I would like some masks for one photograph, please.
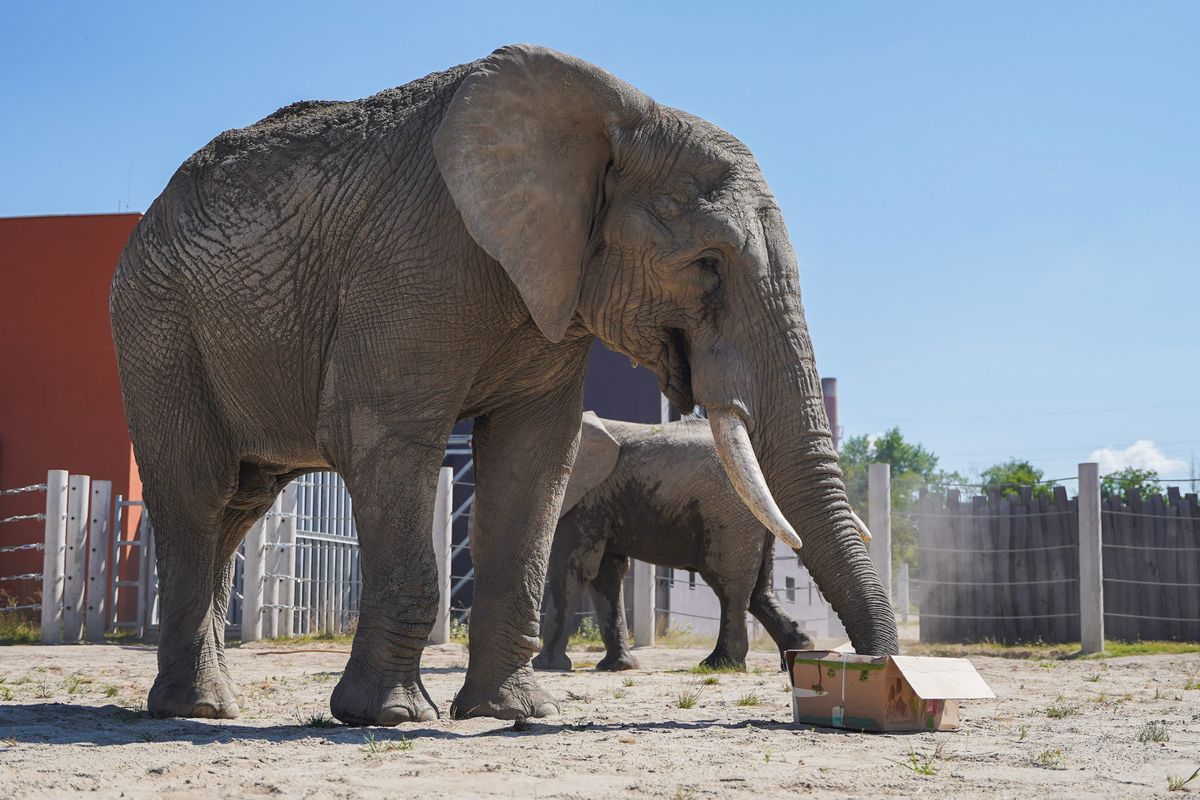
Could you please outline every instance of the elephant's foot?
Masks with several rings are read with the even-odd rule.
[[[366,726],[370,725],[393,726],[406,722],[436,720],[439,716],[438,712],[429,701],[417,674],[402,679],[367,676],[361,670],[349,665],[334,690],[330,702],[331,713],[339,720],[349,725]]]
[[[791,650],[811,650],[815,649],[815,643],[810,637],[801,632],[780,643],[780,670],[786,672],[787,666],[785,655],[786,651]]]
[[[214,670],[210,674],[188,678],[169,677],[159,674],[149,693],[147,707],[149,715],[156,718],[179,717],[191,718],[230,719],[238,717],[243,699],[238,693],[229,679],[220,671]]]
[[[746,671],[746,666],[744,658],[740,659],[736,659],[723,651],[715,651],[700,663],[700,666],[714,670],[729,671]]]
[[[609,654],[596,665],[595,669],[598,671],[621,671],[639,669],[640,667],[639,661],[633,655],[627,651],[622,651],[615,654]]]
[[[525,667],[494,688],[475,682],[469,671],[467,681],[459,692],[451,706],[451,716],[455,719],[463,719],[471,717],[492,717],[505,720],[540,718],[558,714],[560,710],[557,702],[537,684],[531,668]]]
[[[536,656],[532,661],[532,665],[535,670],[546,671],[571,671],[573,668],[573,662],[565,653],[553,654],[547,651],[543,651]]]

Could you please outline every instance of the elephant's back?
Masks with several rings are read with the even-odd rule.
[[[622,484],[616,494],[624,504],[619,512],[625,524],[619,527],[637,540],[628,544],[646,555],[628,554],[666,566],[694,569],[706,563],[727,560],[735,550],[734,560],[755,560],[763,528],[737,496],[720,463],[707,420],[696,420],[650,425],[628,423],[604,424],[621,444],[616,479]]]
[[[475,64],[469,63],[438,72],[364,98],[346,101],[306,100],[290,104],[247,126],[224,131],[183,163],[178,172],[199,178],[215,167],[227,169],[242,165],[248,168],[263,162],[318,157],[323,153],[365,150],[373,142],[388,139],[415,121],[420,122],[427,113],[440,118],[459,84]]]

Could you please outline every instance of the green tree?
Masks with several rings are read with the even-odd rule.
[[[873,463],[888,463],[891,467],[891,484],[893,559],[897,564],[901,562],[916,563],[916,522],[907,512],[912,510],[921,488],[944,492],[945,487],[963,479],[958,473],[948,473],[938,469],[938,457],[920,444],[906,441],[898,427],[894,427],[874,439],[866,435],[850,437],[843,442],[839,458],[850,501],[856,512],[870,525],[868,509],[868,466]]]
[[[1103,476],[1101,480],[1101,492],[1104,497],[1114,496],[1126,497],[1129,490],[1137,490],[1142,498],[1152,494],[1163,494],[1163,489],[1159,481],[1158,471],[1151,469],[1142,469],[1130,466],[1122,470]]]
[[[990,467],[981,472],[982,492],[988,493],[994,490],[999,492],[1002,496],[1018,494],[1018,487],[1029,486],[1035,496],[1052,496],[1055,482],[1043,482],[1043,471],[1032,466],[1030,462],[1014,458],[1007,461]]]

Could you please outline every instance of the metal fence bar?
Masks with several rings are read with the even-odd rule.
[[[112,481],[98,480],[92,482],[88,531],[87,585],[86,592],[85,633],[87,641],[102,642],[106,631],[106,601],[108,593],[109,571],[109,556],[111,545]]]
[[[85,575],[90,493],[90,476],[75,474],[68,477],[68,491],[67,520],[64,560],[63,607],[62,617],[63,633],[62,641],[70,643],[82,640],[84,621],[84,600],[86,585]]]
[[[47,479],[46,504],[44,534],[44,556],[43,560],[40,639],[44,643],[55,643],[61,641],[62,607],[65,561],[68,485],[68,473],[64,470],[50,470]]]

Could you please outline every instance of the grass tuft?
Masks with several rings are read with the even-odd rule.
[[[40,639],[40,626],[35,622],[31,612],[23,611],[15,612],[7,611],[0,614],[0,645],[36,644]],[[0,608],[11,607],[19,604],[18,599],[0,591]]]
[[[623,699],[628,696],[629,692],[624,689],[615,689],[612,693],[613,699]]]
[[[1137,737],[1138,742],[1143,743],[1161,743],[1169,740],[1169,734],[1168,734],[1165,721],[1151,721],[1142,725],[1138,732]]]
[[[628,688],[633,687],[636,683],[635,679],[631,677],[626,677],[622,679],[622,686]]]
[[[320,728],[331,728],[338,727],[340,723],[331,716],[323,712],[316,712],[306,717],[300,716],[300,724],[305,727]]]
[[[757,706],[761,703],[759,697],[753,692],[749,692],[739,696],[736,702],[737,706]]]
[[[1060,748],[1046,749],[1033,758],[1033,762],[1036,766],[1058,770],[1066,770],[1066,758]]]
[[[942,753],[944,746],[944,742],[939,742],[932,753],[927,755],[919,754],[910,745],[910,752],[907,761],[900,763],[914,773],[927,776],[932,776],[936,774],[938,760],[942,758]]]
[[[1192,664],[1184,665],[1183,670],[1185,677],[1183,690],[1200,690],[1200,660]]]
[[[397,740],[382,742],[378,740],[373,732],[364,735],[364,744],[361,749],[370,754],[380,754],[395,751],[407,751],[412,749],[414,742],[403,735]]]
[[[679,693],[676,698],[676,704],[678,708],[685,709],[689,709],[696,706],[702,694],[702,688],[698,685],[693,685],[688,687]]]
[[[698,675],[741,673],[746,673],[745,666],[731,663],[722,664],[715,667],[706,663],[700,663],[688,669],[687,672]]]
[[[1064,704],[1049,707],[1046,712],[1046,716],[1053,719],[1061,719],[1078,714],[1078,708],[1073,705]]]
[[[1168,789],[1171,791],[1189,791],[1186,786],[1200,777],[1200,766],[1189,777],[1185,779],[1181,776],[1172,775],[1168,777]]]
[[[702,685],[709,686],[718,685],[720,682],[720,678],[715,675],[710,675],[705,677],[701,680]]]

